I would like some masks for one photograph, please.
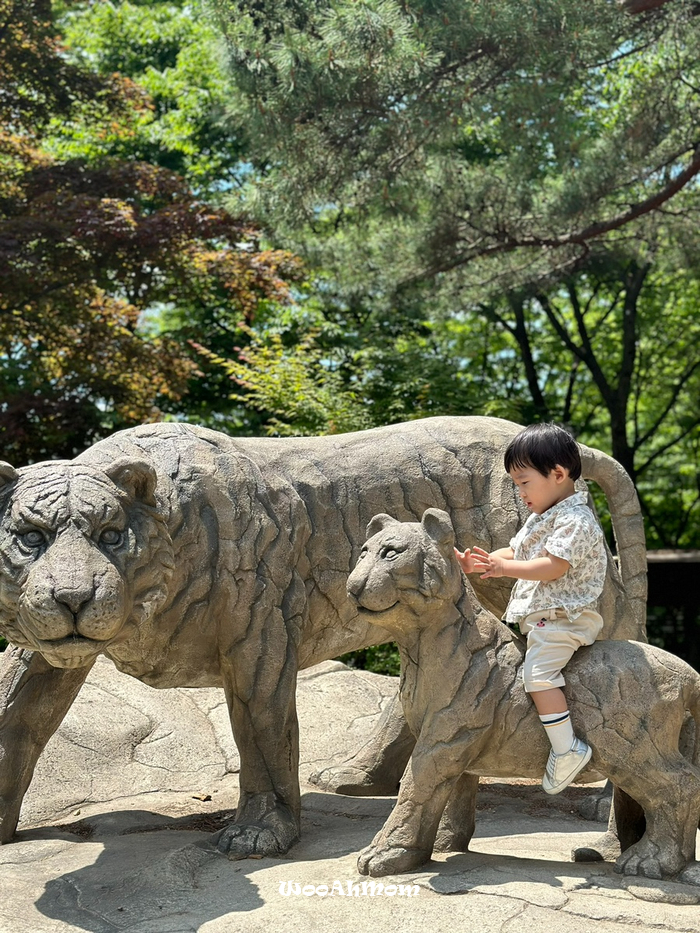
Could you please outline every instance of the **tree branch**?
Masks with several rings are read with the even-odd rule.
[[[572,364],[568,380],[567,391],[565,397],[562,415],[562,420],[568,424],[571,420],[571,413],[573,408],[574,394],[574,388],[580,363],[580,360],[574,360]]]
[[[680,521],[678,525],[678,529],[676,537],[677,541],[680,540],[685,531],[688,526],[692,514],[700,502],[700,493],[690,504],[687,509],[684,510]]]
[[[590,240],[619,229],[629,223],[658,209],[686,186],[700,171],[700,144],[694,147],[692,158],[689,164],[659,192],[634,205],[626,211],[605,221],[597,221],[580,230],[556,237],[537,236],[533,235],[520,237],[506,236],[501,242],[481,247],[473,247],[447,263],[440,264],[422,274],[445,272],[466,264],[472,260],[510,252],[523,248],[559,248],[575,245],[584,245]]]
[[[696,419],[689,427],[681,432],[677,436],[654,452],[637,470],[637,476],[640,476],[657,458],[680,442],[685,437],[697,428],[698,424],[700,423],[700,419]]]
[[[638,489],[637,492],[641,510],[648,526],[652,527],[656,533],[663,547],[670,548],[675,546],[677,540],[671,541],[668,536],[656,520],[653,513],[648,506],[642,491]]]
[[[548,406],[539,383],[537,368],[532,351],[532,347],[526,325],[524,307],[524,297],[508,294],[508,300],[515,319],[515,326],[511,331],[519,346],[531,395],[536,408],[544,418],[548,416]]]
[[[569,351],[577,358],[586,365],[605,402],[608,412],[612,415],[615,403],[615,395],[590,345],[578,346],[572,339],[566,328],[557,317],[547,295],[539,294],[535,297],[560,338]]]
[[[622,351],[618,381],[617,393],[620,406],[620,417],[624,417],[626,412],[628,399],[630,394],[635,364],[637,345],[637,303],[642,287],[651,267],[651,263],[647,263],[632,271],[626,282],[623,310],[622,333]]]
[[[636,15],[653,10],[658,9],[668,4],[671,0],[617,0],[624,11],[632,15]]]
[[[663,422],[673,409],[683,388],[693,374],[700,366],[700,360],[697,360],[685,371],[677,382],[669,401],[659,416],[639,440],[637,446],[641,446],[655,434]]]
[[[515,328],[510,324],[506,318],[499,314],[493,306],[481,303],[479,306],[482,312],[489,318],[509,332],[515,338]]]
[[[688,166],[681,172],[661,191],[632,207],[627,211],[607,221],[593,223],[579,232],[566,235],[555,239],[549,243],[545,242],[544,245],[561,246],[571,244],[580,243],[620,228],[626,224],[658,208],[682,189],[700,170],[700,145],[696,145],[693,151],[693,156]]]

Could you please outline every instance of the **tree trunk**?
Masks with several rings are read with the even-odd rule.
[[[550,416],[549,408],[540,388],[537,369],[533,355],[532,348],[525,320],[524,303],[524,297],[509,294],[508,299],[516,324],[511,328],[511,332],[515,338],[519,346],[529,389],[536,412],[544,420],[549,420]]]
[[[651,10],[659,8],[666,5],[671,0],[618,0],[624,11],[634,15]]]

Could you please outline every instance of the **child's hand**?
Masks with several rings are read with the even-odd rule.
[[[475,565],[475,561],[470,549],[468,547],[464,552],[460,552],[455,546],[454,550],[456,558],[463,571],[467,574],[473,573],[476,569]]]
[[[479,547],[475,547],[471,556],[474,571],[480,573],[481,579],[500,577],[504,575],[503,558],[494,554],[490,554]]]

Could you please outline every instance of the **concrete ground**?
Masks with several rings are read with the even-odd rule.
[[[700,887],[624,880],[607,863],[571,863],[570,849],[593,841],[605,826],[582,820],[577,807],[590,790],[578,786],[550,799],[533,782],[485,783],[480,790],[477,829],[470,854],[439,854],[419,873],[370,881],[356,873],[357,852],[372,840],[395,801],[390,798],[353,798],[321,793],[311,785],[303,784],[303,840],[284,858],[230,862],[213,849],[210,835],[230,817],[236,801],[238,757],[229,733],[222,692],[214,690],[153,690],[115,671],[104,659],[96,667],[62,727],[43,756],[25,804],[17,841],[0,849],[0,933],[119,933],[269,933],[342,933],[371,928],[372,933],[478,931],[482,933],[630,933],[700,931]],[[352,671],[332,661],[300,676],[301,780],[322,762],[352,753],[372,729],[396,684],[389,678]]]

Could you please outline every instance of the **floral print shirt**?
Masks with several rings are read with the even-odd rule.
[[[561,608],[572,621],[587,609],[596,610],[597,602],[603,588],[607,566],[607,554],[602,530],[595,516],[587,504],[586,493],[577,492],[558,503],[540,515],[533,513],[510,543],[516,560],[529,560],[544,556],[546,552],[569,562],[570,567],[562,577],[551,581],[516,580],[506,612],[507,622],[521,622],[529,614],[541,610]]]

